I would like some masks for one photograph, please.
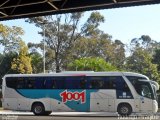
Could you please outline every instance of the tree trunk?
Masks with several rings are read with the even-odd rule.
[[[56,67],[56,73],[57,73],[61,72],[59,63],[59,59],[57,58],[59,58],[58,53],[57,51],[55,55]]]

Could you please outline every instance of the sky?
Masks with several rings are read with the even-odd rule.
[[[109,9],[99,10],[99,11],[105,18],[105,22],[100,25],[99,28],[113,37],[112,40],[118,39],[122,41],[123,43],[127,44],[134,38],[140,38],[142,34],[143,35],[149,35],[152,39],[157,41],[160,42],[160,4],[156,4],[158,5],[150,5],[131,7],[119,8]],[[41,41],[43,39],[42,38],[38,33],[38,31],[41,31],[41,29],[36,27],[32,24],[26,23],[24,19],[19,19],[15,20],[11,20],[5,21],[0,22],[5,25],[12,26],[17,26],[22,27],[25,32],[25,33],[22,37],[22,38],[26,43],[31,42],[37,43]],[[88,11],[90,12],[85,12],[85,14],[82,20],[83,23],[89,16],[92,11]]]

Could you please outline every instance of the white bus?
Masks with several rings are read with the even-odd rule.
[[[19,111],[32,111],[36,115],[49,115],[53,111],[63,111],[92,112],[117,112],[121,115],[129,115],[132,113],[156,113],[158,109],[158,104],[156,100],[156,92],[159,88],[159,85],[157,83],[150,80],[145,76],[141,74],[129,72],[76,72],[74,73],[69,72],[65,73],[41,74],[15,74],[5,75],[3,79],[2,88],[2,96],[3,94],[2,103],[3,109],[7,109]]]

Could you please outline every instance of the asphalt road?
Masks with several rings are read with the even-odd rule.
[[[43,116],[27,115],[17,115],[9,114],[11,115],[7,114],[3,114],[0,116],[0,120],[160,120],[160,116],[159,115],[157,116],[138,116],[140,117],[136,116],[122,117],[112,116],[106,116],[108,117],[104,116],[71,116],[57,115]]]
[[[11,111],[3,112],[5,111],[0,111],[0,120],[160,120],[160,114],[159,114],[152,116],[140,116],[134,115],[127,117],[121,117],[116,114],[113,114],[112,117],[110,113],[106,114],[108,113],[89,113],[91,112],[87,113],[78,113],[74,112],[66,113],[68,112],[53,113],[49,116],[36,116],[32,114],[34,113],[26,112],[15,112]]]
[[[52,116],[54,115],[46,116],[40,116],[26,115],[28,116],[23,115],[20,115],[16,116],[7,116],[9,117],[5,116],[3,116],[2,115],[1,120],[159,120],[160,118],[156,117],[155,118],[151,117],[153,118],[149,117],[151,118],[147,117],[127,117],[129,118],[123,117],[125,118],[121,117],[110,117],[98,116],[100,117],[95,116],[89,117],[90,116],[86,117],[81,117],[83,116],[79,117],[77,117],[73,116],[75,117],[69,116]]]
[[[64,116],[15,116],[13,117],[12,115],[12,118],[10,117],[11,118],[7,117],[9,118],[2,116],[2,120],[118,120],[118,118],[116,117],[73,117],[69,116],[71,117],[66,116],[68,117]]]

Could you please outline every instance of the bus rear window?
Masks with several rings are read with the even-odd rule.
[[[7,77],[6,80],[6,86],[10,88],[16,88],[17,86],[17,79],[12,77]]]

